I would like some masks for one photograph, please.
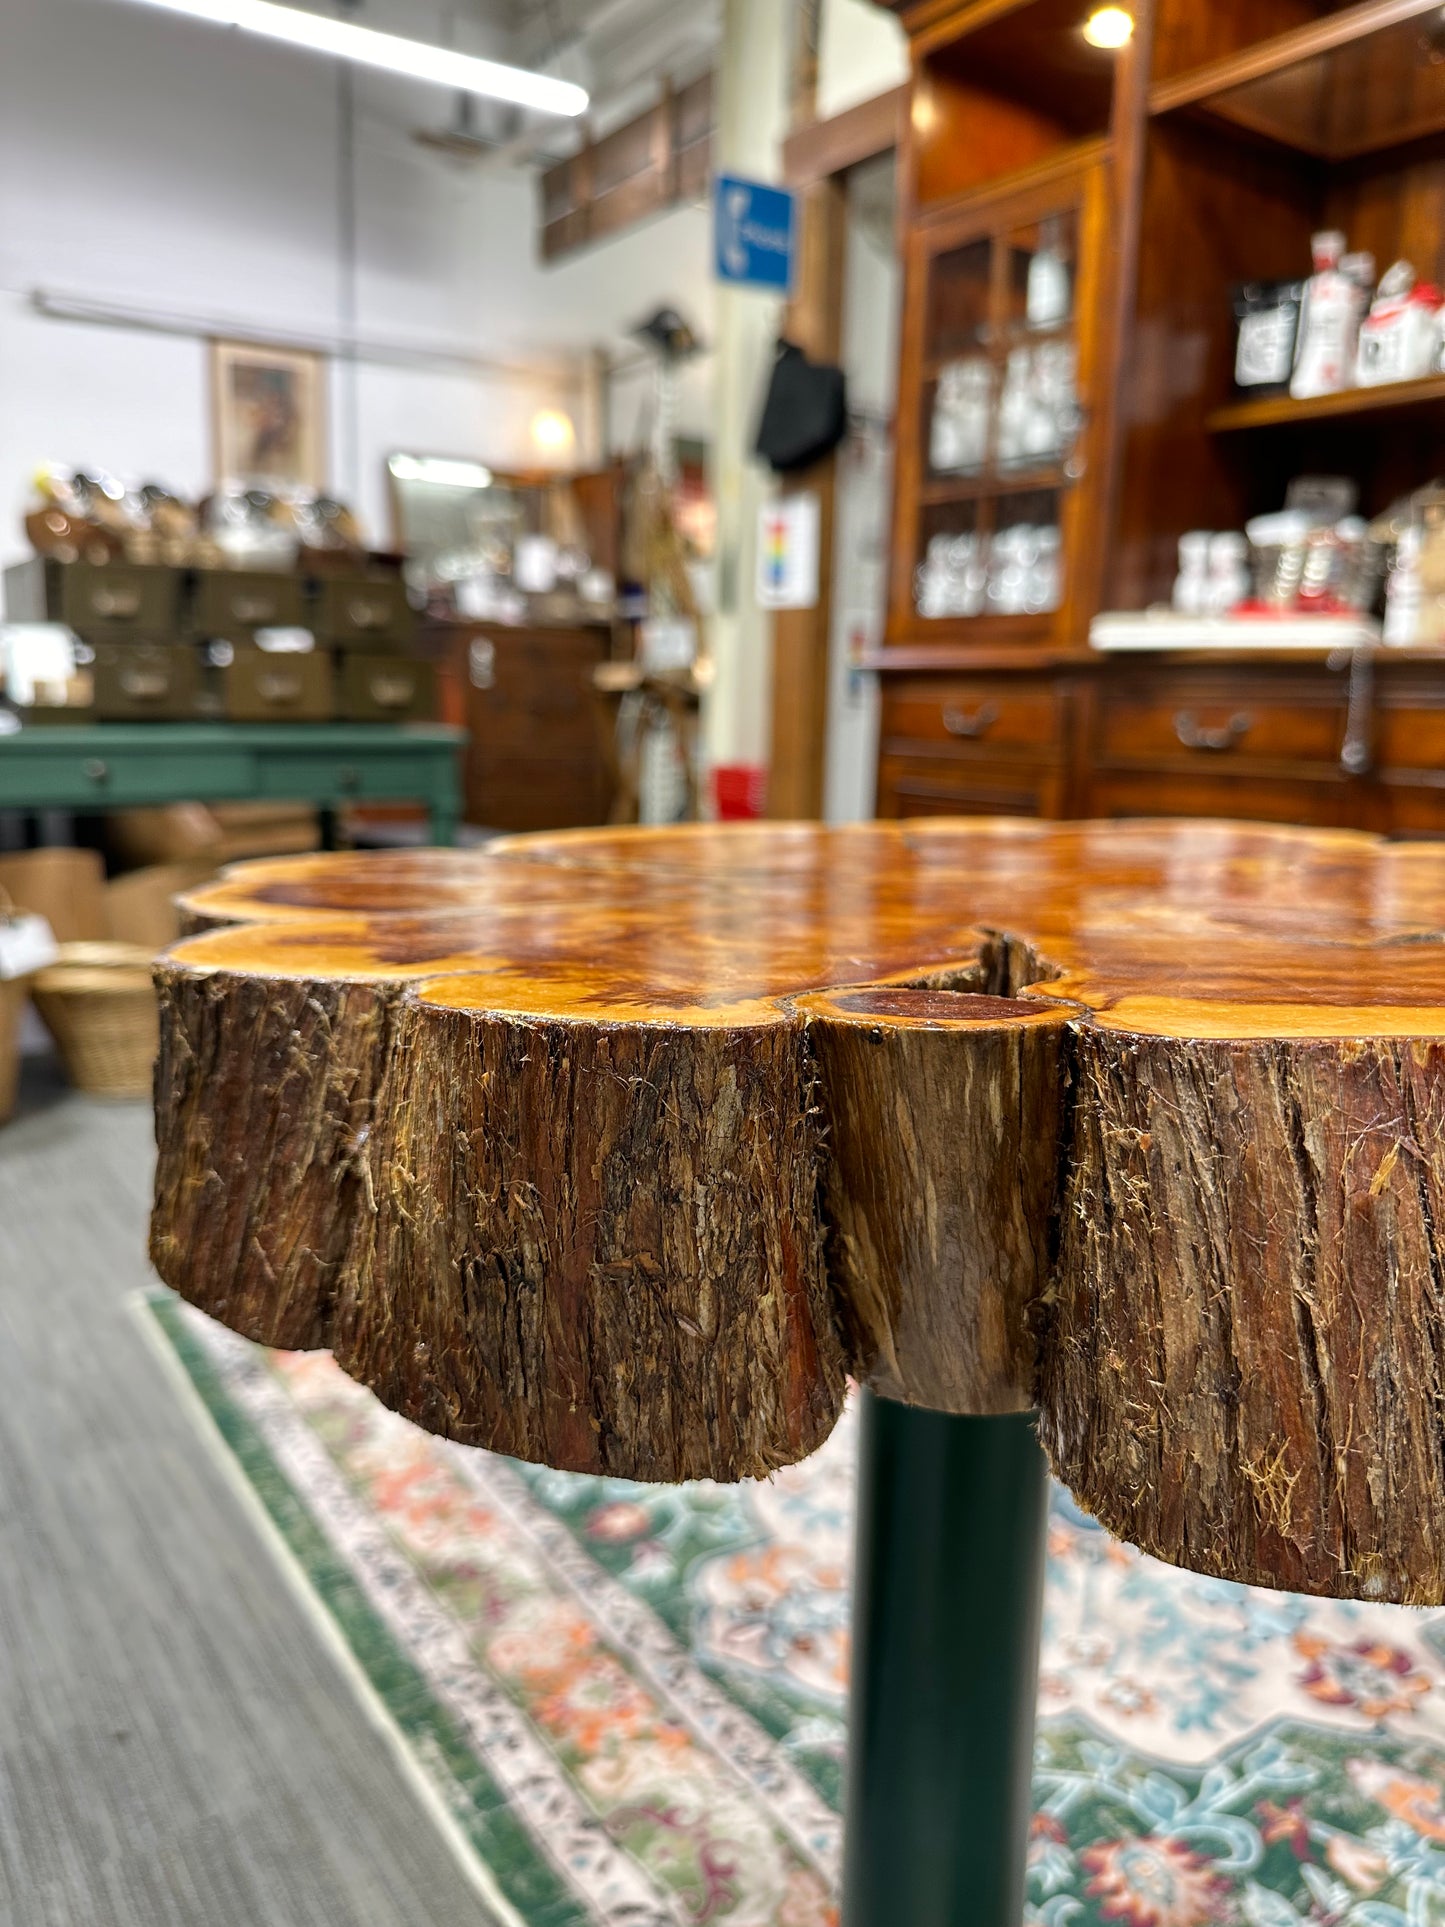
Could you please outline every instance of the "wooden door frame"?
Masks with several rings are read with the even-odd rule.
[[[799,127],[783,145],[784,182],[800,196],[800,242],[796,283],[784,316],[783,333],[815,360],[836,363],[841,355],[843,298],[847,243],[847,176],[853,168],[899,147],[908,96],[908,87],[898,87],[827,119]],[[787,488],[816,493],[820,502],[818,599],[811,609],[778,611],[773,616],[768,816],[774,819],[818,819],[823,813],[831,636],[837,456],[833,455],[788,479]]]

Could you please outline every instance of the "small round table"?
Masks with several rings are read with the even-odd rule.
[[[816,1449],[838,1418],[850,1373],[864,1386],[844,1909],[845,1927],[1016,1927],[1022,1916],[1047,1464],[1111,1530],[1154,1554],[1209,1574],[1321,1594],[1439,1604],[1445,1592],[1445,845],[1390,845],[1363,834],[1188,822],[942,821],[580,832],[507,840],[483,850],[315,856],[246,864],[182,900],[191,935],[161,962],[153,1260],[165,1281],[234,1329],[272,1346],[324,1348],[391,1407],[448,1438],[571,1470],[650,1480],[759,1477]]]

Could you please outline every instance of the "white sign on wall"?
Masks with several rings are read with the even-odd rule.
[[[819,595],[820,499],[816,492],[807,491],[784,496],[761,507],[759,516],[756,593],[759,607],[770,610],[805,609],[816,607]]]

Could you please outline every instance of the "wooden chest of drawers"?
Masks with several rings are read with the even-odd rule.
[[[605,823],[611,800],[601,736],[602,717],[593,690],[593,669],[608,657],[611,635],[603,626],[522,627],[477,623],[429,631],[423,639],[442,667],[444,715],[467,726],[470,736],[465,768],[465,816],[469,822],[515,832]]]
[[[1110,816],[1150,814],[1230,816],[1335,824],[1349,822],[1364,806],[1344,754],[1349,714],[1348,677],[1321,667],[1111,663],[1097,674],[1085,753],[1084,790],[1088,814]]]
[[[1070,753],[1076,704],[1070,684],[1050,675],[1026,676],[913,676],[884,679],[881,719],[878,814],[887,817],[956,813],[1058,816],[1070,813]]]
[[[882,816],[995,813],[1046,816],[1194,815],[1352,826],[1400,834],[1445,834],[1445,652],[1379,652],[1364,662],[1319,656],[1275,657],[1096,656],[1021,668],[981,667],[976,671],[889,671],[883,657],[878,813]]]

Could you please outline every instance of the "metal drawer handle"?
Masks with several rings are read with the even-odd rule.
[[[83,773],[88,780],[95,783],[101,783],[107,781],[110,773],[108,764],[100,759],[88,759],[83,765]]]
[[[162,671],[149,671],[129,669],[122,671],[119,678],[120,688],[124,694],[136,700],[161,700],[169,693],[171,685],[169,675]]]
[[[138,591],[103,587],[98,587],[91,594],[91,607],[94,614],[101,617],[130,619],[138,615],[140,607],[140,596]]]
[[[241,596],[233,598],[231,608],[232,615],[237,621],[258,625],[263,624],[274,617],[276,610],[274,599],[257,596]]]
[[[941,716],[944,729],[952,736],[967,739],[978,739],[985,735],[999,717],[998,704],[986,701],[971,713],[951,705],[944,705]]]
[[[1374,662],[1368,648],[1362,647],[1352,651],[1345,736],[1341,746],[1340,763],[1347,775],[1362,775],[1370,770],[1373,759],[1372,735]]]
[[[303,685],[300,675],[273,672],[259,677],[257,685],[258,694],[264,702],[283,703],[298,700],[303,694]]]
[[[414,698],[415,682],[413,678],[404,674],[376,674],[371,677],[369,686],[372,698],[381,707],[404,707]]]
[[[495,686],[496,646],[492,640],[479,638],[471,641],[468,651],[469,675],[472,686],[479,690],[488,690]]]
[[[1253,717],[1245,712],[1237,713],[1225,724],[1217,728],[1202,725],[1192,711],[1179,711],[1174,718],[1174,730],[1179,743],[1188,749],[1212,752],[1223,752],[1235,748],[1242,742],[1253,726]]]

